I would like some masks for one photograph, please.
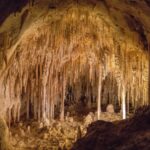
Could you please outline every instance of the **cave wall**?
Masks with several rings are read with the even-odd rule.
[[[123,6],[118,10],[121,5],[119,1],[103,1],[99,2],[95,1],[67,1],[64,3],[57,1],[48,1],[35,1],[35,5],[26,5],[20,13],[10,15],[2,24],[0,30],[0,86],[0,114],[5,115],[8,121],[20,121],[20,114],[25,114],[27,119],[32,118],[38,120],[53,119],[55,114],[55,106],[59,106],[60,110],[60,119],[64,120],[64,105],[67,100],[66,95],[69,85],[73,90],[73,94],[70,95],[74,101],[79,101],[83,95],[87,98],[87,104],[91,101],[97,101],[98,97],[102,99],[102,104],[112,103],[121,107],[122,101],[124,95],[128,110],[130,105],[135,108],[141,105],[148,104],[148,56],[149,22],[147,22],[149,7],[145,2],[136,3],[136,7],[127,1],[123,1],[127,7]],[[140,16],[136,9],[140,7],[139,4],[143,4],[140,10]]]

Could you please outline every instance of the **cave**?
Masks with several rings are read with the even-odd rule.
[[[60,0],[1,0],[0,3],[0,150],[142,150],[150,150],[150,44],[150,0],[145,0],[141,1],[135,0],[68,0],[64,1]]]

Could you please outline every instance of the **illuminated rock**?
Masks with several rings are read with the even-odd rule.
[[[31,133],[31,129],[30,126],[27,126],[27,134],[30,134]]]
[[[120,107],[125,110],[121,103],[128,104],[125,106],[129,112],[130,110],[129,104],[134,108],[148,103],[148,90],[147,86],[148,78],[148,45],[149,37],[147,28],[149,25],[149,18],[147,14],[148,7],[146,3],[137,2],[138,6],[143,7],[143,9],[130,9],[133,7],[124,2],[124,6],[120,1],[116,5],[114,1],[107,1],[109,7],[115,8],[111,14],[103,2],[104,1],[96,2],[96,7],[93,11],[93,3],[84,1],[73,4],[76,2],[65,3],[66,5],[61,4],[55,8],[56,13],[53,15],[53,9],[47,9],[49,2],[45,0],[45,4],[42,0],[31,7],[26,6],[22,11],[18,12],[16,18],[11,14],[1,26],[0,31],[1,38],[0,39],[1,46],[0,55],[1,59],[0,80],[0,99],[1,97],[0,107],[1,113],[10,121],[8,123],[20,121],[20,116],[26,116],[26,120],[33,118],[36,120],[44,122],[47,119],[51,122],[57,114],[62,122],[65,118],[65,103],[74,104],[81,100],[82,108],[91,108],[97,100],[97,119],[100,119],[101,105],[107,105],[111,102],[115,107]],[[143,11],[144,20],[137,10]],[[122,12],[128,12],[129,9],[133,10],[127,15]],[[123,93],[123,87],[126,87]],[[27,21],[19,21],[23,19]],[[55,108],[58,108],[57,113]],[[56,5],[56,2],[52,2]],[[64,9],[58,9],[64,7]],[[116,15],[115,9],[118,15]],[[125,116],[125,112],[122,114]]]
[[[85,117],[84,122],[86,126],[87,126],[94,121],[94,114],[91,112]]]
[[[109,104],[113,104],[116,111],[120,110],[123,120],[138,107],[149,104],[149,56],[148,51],[150,48],[150,21],[150,17],[149,4],[148,0],[138,1],[134,1],[126,0],[122,1],[112,0],[70,0],[65,1],[57,0],[22,0],[17,2],[10,0],[2,0],[0,3],[0,80],[0,116],[4,117],[10,129],[17,124],[29,136],[33,135],[28,134],[30,129],[26,129],[27,126],[26,121],[33,121],[38,122],[38,132],[48,132],[51,125],[50,134],[51,138],[56,137],[54,143],[54,147],[58,147],[58,141],[57,137],[61,137],[63,140],[75,136],[73,131],[78,125],[76,119],[82,120],[84,116],[90,112],[97,112],[94,116],[90,114],[85,118],[85,126],[96,120],[105,119],[110,121],[121,119],[120,114],[113,114],[113,108],[108,107],[107,113],[103,113],[104,108]],[[86,131],[84,125],[81,125],[81,130]],[[46,146],[42,142],[42,147]],[[58,119],[62,122],[57,123]],[[23,125],[20,121],[24,121]],[[70,115],[66,114],[68,111]]]
[[[43,122],[40,122],[39,127],[39,129],[42,129],[44,126]]]
[[[26,135],[24,130],[21,128],[20,129],[20,135],[23,137]]]
[[[3,150],[11,150],[12,149],[10,145],[9,138],[9,133],[7,125],[4,119],[0,118],[0,149]]]
[[[110,113],[114,113],[114,106],[111,104],[109,104],[106,109],[107,112]]]

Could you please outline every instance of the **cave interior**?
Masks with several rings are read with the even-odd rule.
[[[149,150],[150,134],[150,40],[150,0],[145,0],[141,1],[135,0],[68,0],[64,1],[60,0],[1,0],[0,3],[0,150],[87,150],[131,150],[136,149]],[[123,146],[119,145],[119,141]],[[134,140],[132,136],[136,137]]]

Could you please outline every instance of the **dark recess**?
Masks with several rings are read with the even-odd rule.
[[[150,0],[145,0],[146,4],[150,7]]]
[[[16,12],[20,12],[23,7],[30,1],[28,0],[0,0],[0,15],[1,13],[0,18],[0,26],[8,16],[12,13],[14,13],[14,16]]]
[[[139,42],[141,42],[142,43],[145,50],[148,50],[148,43],[146,35],[145,35],[143,26],[141,22],[136,18],[132,15],[128,14],[130,15],[126,15],[125,18],[128,24],[129,28],[133,31],[138,33],[139,37]]]

